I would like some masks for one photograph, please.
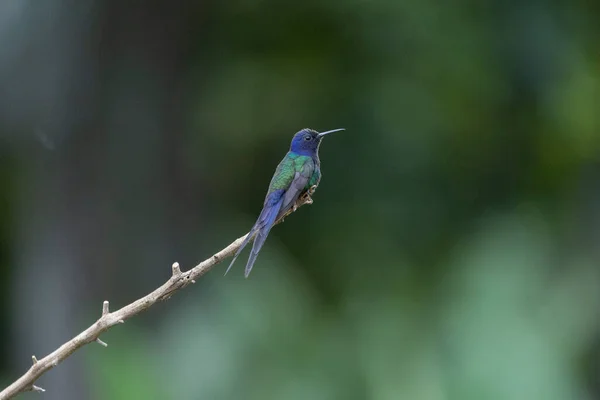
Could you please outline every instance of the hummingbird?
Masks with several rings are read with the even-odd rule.
[[[263,208],[257,220],[236,253],[225,273],[227,274],[242,251],[255,235],[256,237],[250,255],[245,268],[245,277],[247,278],[251,271],[258,255],[273,225],[295,207],[296,202],[300,196],[313,194],[319,184],[321,177],[320,161],[318,152],[322,140],[325,135],[335,132],[344,130],[344,128],[332,130],[320,133],[314,130],[306,128],[296,133],[293,138],[288,152],[278,166],[271,180],[264,202]]]

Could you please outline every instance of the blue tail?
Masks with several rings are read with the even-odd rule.
[[[245,270],[245,277],[248,277],[252,269],[258,255],[262,247],[263,246],[279,212],[282,202],[280,201],[277,207],[272,209],[269,213],[269,215],[265,225],[260,229],[259,229],[250,254]]]
[[[275,222],[281,208],[283,201],[284,190],[279,190],[270,194],[267,198],[263,209],[258,219],[239,248],[236,252],[230,264],[225,273],[227,274],[242,251],[252,239],[256,233],[256,238],[254,242],[250,256],[245,269],[245,277],[247,278],[266,239],[271,229]]]
[[[258,222],[252,227],[252,228],[238,249],[235,254],[233,258],[224,275],[226,275],[232,267],[237,258],[242,251],[250,241],[256,232],[258,228],[257,226]]]

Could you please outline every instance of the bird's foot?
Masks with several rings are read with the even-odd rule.
[[[302,204],[307,204],[309,205],[313,203],[313,200],[311,196],[315,193],[317,186],[315,185],[313,185],[305,192],[302,198]]]

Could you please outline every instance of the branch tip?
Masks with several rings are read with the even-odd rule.
[[[32,355],[32,359],[33,365],[35,365],[39,362],[38,361],[35,355]]]
[[[41,387],[34,385],[32,385],[31,390],[35,392],[45,392],[46,390]]]
[[[181,272],[180,267],[178,262],[174,262],[172,266],[172,275],[175,277],[177,277],[181,275]]]
[[[109,314],[109,301],[104,301],[103,304],[102,312],[102,316],[107,316],[105,315]]]
[[[99,338],[96,338],[95,342],[96,340],[96,342],[104,347],[107,347],[108,345],[107,343],[103,341]]]

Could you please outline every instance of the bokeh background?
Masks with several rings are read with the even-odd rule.
[[[169,278],[174,260],[187,270],[246,232],[258,214],[271,175],[299,128],[348,130],[328,136],[320,149],[324,176],[313,205],[302,208],[273,231],[248,281],[242,277],[247,251],[227,277],[224,262],[182,293],[101,336],[110,346],[88,345],[38,381],[47,393],[22,395],[23,399],[235,399],[600,400],[600,2],[375,0],[368,1],[117,1],[4,0],[0,2],[0,381],[4,387],[29,368],[32,354],[43,357],[99,318],[103,299],[116,309],[153,290]]]

